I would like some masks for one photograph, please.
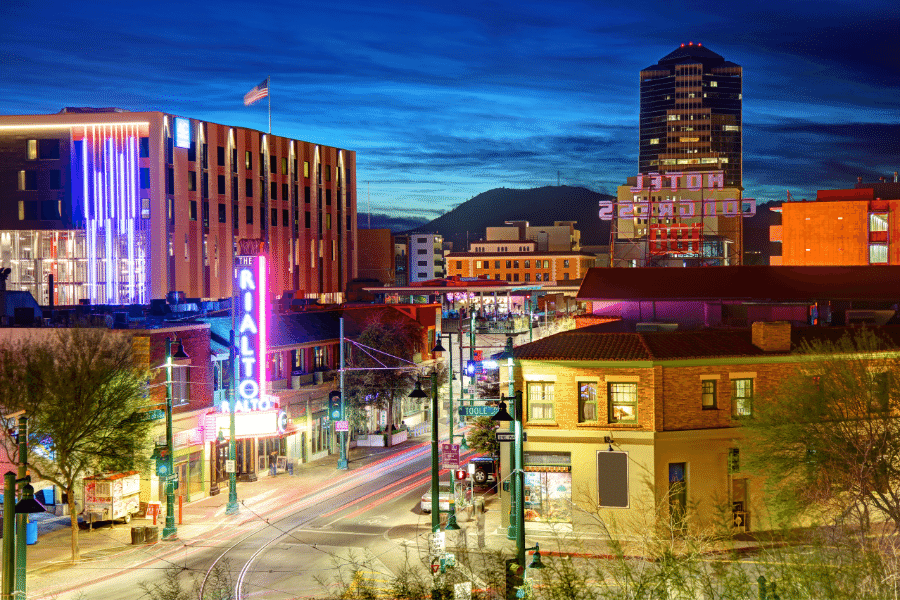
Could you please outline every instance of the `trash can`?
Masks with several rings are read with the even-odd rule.
[[[286,465],[288,474],[291,475],[295,474],[294,473],[294,462],[293,460],[289,460]]]
[[[131,529],[131,542],[133,545],[137,545],[145,543],[145,526],[132,526]]]
[[[154,526],[145,526],[144,529],[144,539],[145,543],[156,543],[158,540],[158,527]]]
[[[38,533],[38,526],[37,522],[30,522],[26,524],[26,545],[33,545],[37,543]]]

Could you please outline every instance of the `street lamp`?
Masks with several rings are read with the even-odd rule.
[[[510,539],[516,539],[517,553],[517,561],[519,565],[525,565],[524,514],[524,452],[522,438],[522,428],[523,412],[521,391],[516,391],[514,398],[513,415],[506,411],[506,403],[501,400],[498,412],[490,418],[495,421],[512,421],[514,425],[514,468],[512,472],[513,478],[513,491],[511,500],[511,513],[515,518],[510,520],[508,535]]]
[[[510,335],[507,340],[503,351],[494,357],[500,362],[505,360],[508,370],[508,397],[513,398],[515,394],[514,383],[514,365],[513,340]],[[517,496],[515,492],[512,497],[513,501],[510,506],[510,521],[507,532],[508,539],[517,539],[517,530],[520,526],[515,519],[516,511],[516,502],[522,500],[524,493]],[[510,421],[510,431],[515,432],[516,428],[516,418],[521,416],[521,404],[514,404],[512,414],[508,419],[499,413],[494,416],[493,421]],[[523,469],[523,461],[518,461],[518,456],[522,444],[520,435],[515,434],[515,440],[511,462],[517,470]]]
[[[172,351],[172,338],[166,336],[165,341],[166,365],[166,414],[167,460],[166,501],[166,513],[165,524],[162,534],[162,539],[171,541],[177,539],[177,530],[175,526],[174,503],[174,484],[177,478],[174,472],[174,438],[172,420],[172,406],[173,402],[172,383],[172,359],[190,359],[183,349],[183,344],[180,339],[174,340],[178,345],[178,350],[173,356]]]
[[[438,474],[439,470],[438,463],[438,429],[437,406],[437,382],[436,373],[432,372],[431,377],[432,396],[431,417],[431,451],[431,510],[432,532],[436,532],[440,530],[440,515]],[[410,398],[421,399],[427,398],[427,394],[422,389],[421,382],[417,380],[415,389],[409,395]]]

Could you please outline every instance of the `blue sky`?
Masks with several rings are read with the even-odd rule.
[[[900,9],[896,0],[757,3],[727,0],[715,3],[630,1],[476,2],[469,1],[313,2],[34,2],[6,0],[0,7],[0,114],[56,112],[64,106],[113,106],[134,110],[159,110],[215,122],[267,129],[266,101],[244,108],[242,95],[271,74],[273,133],[357,151],[358,208],[398,216],[433,218],[481,192],[497,187],[530,188],[561,183],[609,193],[637,170],[638,72],[685,42],[699,42],[744,68],[744,181],[747,196],[763,201],[784,199],[786,189],[796,198],[814,198],[816,189],[851,187],[858,175],[869,181],[900,169]]]

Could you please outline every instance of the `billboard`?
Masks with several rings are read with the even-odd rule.
[[[267,268],[265,255],[235,256],[234,303],[234,310],[236,354],[236,383],[235,412],[266,411],[272,408],[271,401],[265,393],[265,361],[267,346]],[[223,412],[227,411],[228,401],[222,403]]]

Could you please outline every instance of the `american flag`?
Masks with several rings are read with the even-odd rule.
[[[244,103],[246,107],[261,99],[268,96],[268,87],[269,79],[268,77],[248,92],[244,97]]]

